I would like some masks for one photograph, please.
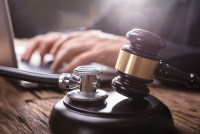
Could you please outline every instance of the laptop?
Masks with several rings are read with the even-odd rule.
[[[21,70],[32,72],[43,73],[41,74],[52,73],[57,73],[50,70],[49,66],[53,59],[52,55],[48,55],[48,53],[44,58],[44,60],[45,64],[41,64],[40,61],[40,56],[36,54],[33,55],[30,62],[28,63],[21,61],[21,54],[25,51],[25,47],[20,45],[18,46],[14,45],[14,37],[12,25],[8,6],[7,0],[0,0],[0,65],[18,68]],[[104,72],[102,76],[100,76],[101,81],[111,81],[114,76],[116,75],[115,73],[115,69],[99,64],[95,63],[91,63],[98,66],[103,69],[103,73]],[[27,88],[30,87],[35,87],[39,84],[22,81],[19,81],[21,82],[17,82],[22,86]],[[62,64],[65,66],[68,64]]]

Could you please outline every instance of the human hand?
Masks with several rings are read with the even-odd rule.
[[[43,58],[45,54],[49,53],[54,55],[55,56],[53,64],[51,65],[51,69],[55,70],[59,70],[61,72],[67,72],[71,71],[76,67],[80,65],[83,65],[88,64],[94,62],[114,67],[114,65],[115,65],[120,48],[127,42],[127,39],[124,37],[114,35],[95,30],[91,30],[87,31],[73,32],[68,34],[58,33],[49,33],[45,35],[41,35],[31,39],[30,44],[26,51],[22,57],[22,60],[27,61],[29,61],[31,56],[35,50],[39,50],[39,52],[41,56],[41,58]],[[66,63],[64,62],[69,63],[66,67],[62,68],[62,63]]]

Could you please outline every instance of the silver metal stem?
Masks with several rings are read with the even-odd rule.
[[[80,90],[81,92],[94,93],[96,92],[96,88],[93,87],[93,81],[95,80],[96,76],[94,75],[86,75],[82,76],[79,77],[81,77],[81,81]]]

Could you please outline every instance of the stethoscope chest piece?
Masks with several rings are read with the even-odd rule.
[[[100,80],[97,75],[98,75],[103,72],[102,71],[99,67],[95,66],[87,65],[84,66],[80,66],[74,69],[73,73],[80,77],[80,83],[78,89],[71,91],[67,93],[67,96],[70,100],[71,101],[79,103],[87,103],[93,102],[93,103],[102,101],[102,102],[108,97],[108,93],[107,92],[97,88],[100,86]]]

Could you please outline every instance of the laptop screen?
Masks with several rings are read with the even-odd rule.
[[[11,22],[10,17],[7,1],[8,0],[0,0],[0,65],[8,66],[13,67],[17,67],[16,55],[15,54],[13,42],[13,34]]]

